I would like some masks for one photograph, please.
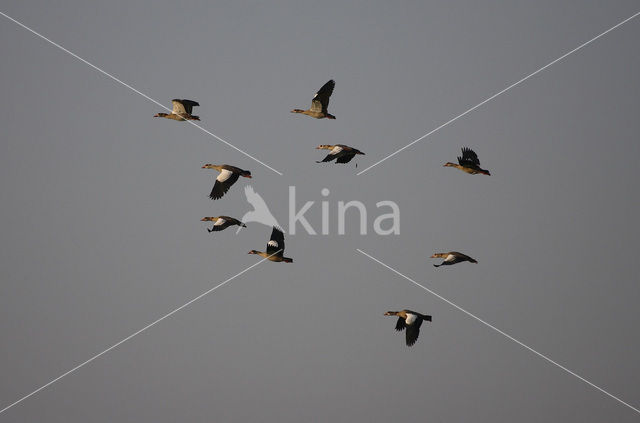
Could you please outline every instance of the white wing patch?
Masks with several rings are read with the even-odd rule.
[[[224,182],[228,180],[231,176],[234,173],[230,171],[225,169],[222,169],[222,170],[216,179],[216,180],[220,182]]]
[[[176,114],[185,114],[186,112],[185,108],[183,104],[177,101],[172,101],[173,107],[173,113]]]
[[[454,261],[456,257],[454,255],[450,254],[445,258],[444,262],[445,261],[447,262]]]
[[[278,244],[275,240],[270,240],[268,243],[269,246],[276,248],[278,248],[279,245]]]
[[[225,224],[226,222],[226,220],[221,218],[219,218],[214,224],[213,226],[220,226]]]
[[[408,313],[406,318],[405,321],[407,325],[411,325],[412,323],[416,321],[417,317],[416,315]]]
[[[330,152],[329,154],[331,155],[335,155],[343,151],[343,148],[339,146],[335,146]]]

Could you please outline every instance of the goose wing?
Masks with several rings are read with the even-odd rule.
[[[456,263],[457,262],[464,261],[468,261],[473,263],[477,263],[477,261],[471,257],[465,254],[458,252],[451,252],[450,255],[454,255],[457,259]]]
[[[228,221],[228,220],[224,219],[226,218],[222,216],[218,218],[218,219],[214,224],[210,231],[220,231],[228,227],[229,226]]]
[[[172,102],[173,107],[172,112],[173,114],[182,115],[187,113],[184,105],[181,100],[177,99],[173,99]]]
[[[347,163],[351,161],[355,156],[355,153],[349,152],[343,152],[343,154],[339,156],[336,160],[336,163]]]
[[[328,154],[322,161],[318,162],[319,163],[324,162],[328,162],[338,158],[338,159],[343,155],[344,151],[343,147],[336,145]]]
[[[199,106],[199,103],[191,100],[185,99],[172,99],[173,109],[173,114],[187,114],[192,115],[192,110],[194,106]]]
[[[419,336],[419,332],[423,319],[415,314],[407,313],[406,328],[406,345],[410,346],[414,345],[417,340]]]
[[[461,256],[465,256],[463,254],[455,252],[450,252],[444,259],[444,263],[454,264],[459,262],[463,260]]]
[[[226,226],[237,225],[241,225],[242,223],[242,222],[235,218],[234,218],[227,216],[220,216],[223,218],[228,222],[228,225]]]
[[[270,255],[275,254],[279,256],[283,255],[285,246],[284,237],[283,231],[275,227],[273,228],[270,240],[267,244],[266,252]]]
[[[334,80],[330,80],[322,86],[315,95],[312,100],[312,104],[310,110],[316,112],[320,112],[327,113],[327,110],[330,96],[331,96],[335,86]]]
[[[337,158],[336,157],[336,156],[329,153],[324,159],[320,161],[316,161],[316,163],[329,162]]]
[[[415,326],[407,326],[406,335],[406,345],[410,347],[411,346],[413,346],[416,342],[419,336],[419,328]]]
[[[401,331],[405,329],[405,320],[400,316],[399,315],[395,328],[396,331]]]
[[[222,170],[216,179],[214,186],[210,194],[210,198],[214,200],[221,198],[230,188],[238,179],[240,175],[231,171],[226,169],[222,169]]]
[[[481,166],[477,155],[474,151],[466,147],[462,147],[462,156],[458,156],[458,161],[461,166],[472,166],[470,167]]]

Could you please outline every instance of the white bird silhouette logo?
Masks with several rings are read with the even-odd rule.
[[[249,184],[245,188],[245,193],[247,201],[253,206],[253,211],[246,212],[240,220],[245,223],[251,222],[255,222],[263,224],[267,226],[274,226],[281,229],[281,227],[269,209],[264,200]],[[235,234],[239,233],[242,228],[240,226]]]

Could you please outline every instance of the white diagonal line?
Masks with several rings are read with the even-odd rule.
[[[105,354],[150,328],[188,306],[198,300],[221,287],[241,275],[265,261],[269,258],[266,257],[261,260],[219,284],[196,297],[179,307],[161,317],[139,330],[135,332],[85,361],[59,376],[42,386],[0,410],[0,415],[4,412],[27,399],[72,373],[95,360]],[[281,250],[280,250],[272,255],[278,254]]]
[[[593,42],[639,15],[640,15],[640,11],[630,17],[622,21],[593,38],[575,48],[523,78],[481,102],[422,136],[396,151],[390,154],[372,165],[356,174],[360,175],[366,172],[370,169],[385,161],[422,140],[466,115],[481,106],[497,97],[513,88],[551,66]]]
[[[1,15],[25,29],[75,58],[96,70],[106,76],[136,93],[166,110],[171,112],[172,110],[140,91],[100,68],[60,45],[20,22],[4,13],[0,11],[0,15]],[[274,172],[282,176],[283,174],[279,171],[268,165],[227,141],[215,134],[195,123],[194,121],[188,120],[187,122],[193,125],[202,131],[228,146],[241,153]]]
[[[640,410],[603,389],[581,376],[534,349],[505,332],[499,329],[477,316],[440,295],[386,264],[365,252],[359,249],[355,249],[360,253],[383,266],[398,275],[433,295],[462,312],[490,328],[545,360],[584,382],[594,388],[636,412],[640,414]]]

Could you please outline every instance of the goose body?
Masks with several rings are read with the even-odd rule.
[[[158,113],[153,117],[160,117],[179,121],[192,120],[200,120],[199,116],[192,115],[192,110],[194,106],[199,106],[199,103],[195,101],[184,99],[173,99],[172,104],[173,108],[171,113]]]
[[[216,181],[209,196],[213,200],[221,198],[239,178],[241,176],[248,178],[251,178],[251,172],[241,169],[237,167],[224,164],[222,165],[205,164],[202,168],[205,169],[215,169],[221,173],[216,177]]]
[[[336,163],[347,163],[351,161],[356,155],[363,155],[366,154],[352,147],[346,145],[338,144],[336,145],[320,145],[315,149],[321,149],[330,150],[326,157],[321,161],[317,161],[317,163],[328,162],[336,160]]]
[[[200,220],[206,222],[210,221],[215,222],[210,230],[208,227],[207,229],[210,232],[223,230],[231,226],[236,225],[240,227],[247,227],[244,223],[234,218],[227,216],[219,216],[215,217],[205,217]]]
[[[448,162],[443,165],[445,167],[454,167],[465,172],[469,174],[481,174],[490,175],[490,171],[480,168],[480,162],[476,153],[472,150],[466,147],[462,147],[462,156],[458,156],[458,164]]]
[[[259,255],[271,261],[276,262],[281,262],[292,263],[293,259],[284,256],[285,243],[284,242],[284,235],[282,231],[278,228],[274,226],[272,232],[269,242],[267,243],[266,252],[254,250],[249,251],[248,254],[254,254]]]
[[[336,119],[333,115],[328,113],[328,109],[329,99],[334,89],[335,85],[334,80],[330,80],[322,86],[314,96],[312,100],[312,104],[310,108],[306,110],[298,109],[293,109],[290,113],[299,113],[307,115],[317,119],[321,119],[325,118],[330,119]]]
[[[459,252],[451,251],[453,252],[442,253],[438,253],[434,254],[429,258],[441,258],[445,260],[439,265],[434,264],[433,266],[436,267],[451,265],[465,261],[468,261],[472,263],[478,263],[476,260],[466,255]]]
[[[385,316],[399,316],[395,327],[396,331],[401,331],[406,329],[406,346],[413,346],[417,340],[419,335],[419,331],[423,321],[432,321],[432,316],[423,314],[405,309],[400,311],[389,311],[385,313]]]

